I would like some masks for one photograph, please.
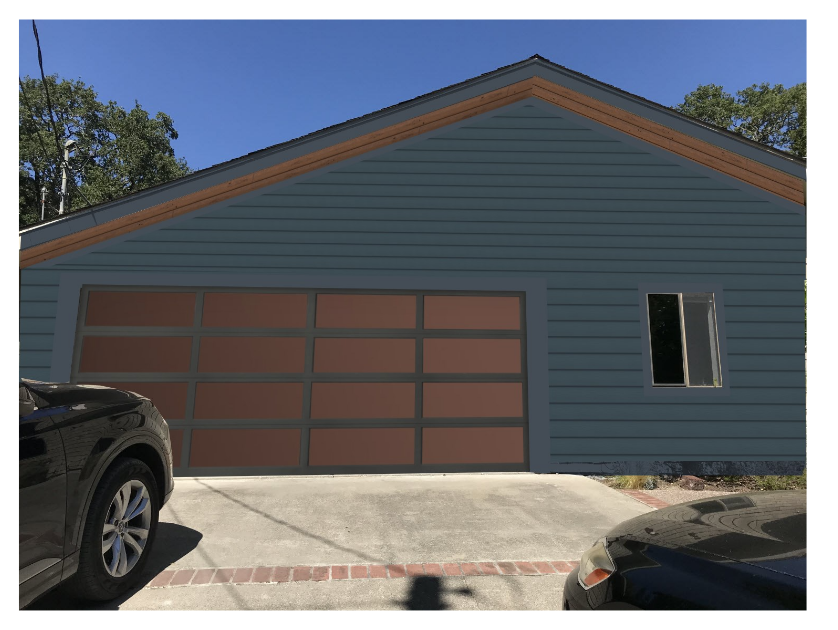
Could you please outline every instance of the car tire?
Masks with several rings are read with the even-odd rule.
[[[105,601],[121,596],[138,584],[152,549],[158,523],[160,500],[155,476],[144,462],[132,458],[119,458],[105,473],[97,486],[86,517],[80,546],[78,570],[68,584],[69,589],[78,597],[89,600]],[[140,543],[142,530],[147,532],[144,544]],[[132,512],[126,511],[133,505]],[[108,542],[111,546],[105,551]]]

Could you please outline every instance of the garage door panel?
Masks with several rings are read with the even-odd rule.
[[[322,383],[314,382],[311,388],[311,419],[337,418],[354,419],[377,418],[413,418],[415,414],[415,383]]]
[[[521,373],[521,344],[519,339],[467,339],[445,338],[425,338],[424,342],[423,355],[423,372],[428,373],[472,373],[476,374],[499,373]]]
[[[206,327],[251,328],[305,328],[307,321],[307,294],[257,293],[236,292],[232,293],[208,292],[204,294],[202,318],[202,325]]]
[[[512,383],[423,383],[423,417],[500,417],[507,418],[523,416],[523,388],[520,382]]]
[[[415,367],[416,343],[414,339],[343,338],[317,338],[314,342],[314,372],[322,373],[414,373]]]
[[[414,450],[415,430],[411,428],[312,428],[310,434],[309,466],[393,465],[410,465],[414,463]]]
[[[498,296],[444,296],[435,295],[424,297],[424,329],[508,330],[517,330],[521,329],[520,306],[520,299],[516,297]]]
[[[208,373],[302,373],[305,369],[305,337],[212,337],[208,336],[201,338],[198,371]]]
[[[192,337],[158,337],[88,336],[83,339],[79,372],[86,373],[150,373],[154,372],[167,373],[189,373],[192,343]]]
[[[422,433],[422,464],[483,464],[524,463],[524,427],[476,427],[452,428],[423,428]]]
[[[299,462],[301,429],[193,429],[192,434],[189,467],[222,467],[297,466]]]
[[[88,298],[85,325],[90,326],[143,326],[166,327],[190,327],[194,324],[196,296],[194,292],[185,293],[175,292],[98,291],[91,291]]]
[[[316,311],[316,328],[401,329],[411,329],[416,327],[416,295],[375,295],[353,294],[322,294],[317,294]]]
[[[303,403],[303,383],[204,383],[200,382],[196,384],[194,411],[194,419],[302,419]]]

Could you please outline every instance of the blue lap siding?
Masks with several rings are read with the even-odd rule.
[[[523,104],[375,154],[178,221],[167,222],[89,251],[21,270],[20,339],[22,376],[49,381],[60,274],[64,271],[201,272],[251,274],[497,277],[546,279],[549,380],[549,433],[551,469],[569,471],[588,463],[675,461],[801,461],[805,459],[804,303],[805,256],[805,216],[759,192],[612,133],[552,106]],[[651,398],[644,392],[639,285],[651,283],[713,284],[723,287],[729,395],[722,397]]]

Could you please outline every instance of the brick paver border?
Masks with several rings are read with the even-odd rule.
[[[145,588],[172,588],[190,586],[205,586],[223,584],[275,584],[299,581],[319,581],[373,579],[395,579],[427,576],[438,577],[499,575],[504,576],[535,576],[568,574],[578,565],[578,561],[501,561],[497,562],[446,562],[378,565],[343,565],[275,567],[254,567],[165,570],[156,576],[147,584]]]
[[[650,507],[657,509],[659,509],[670,506],[670,504],[648,494],[638,490],[619,489],[620,492]]]

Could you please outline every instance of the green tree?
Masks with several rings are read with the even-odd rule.
[[[714,84],[702,85],[684,97],[684,102],[673,108],[679,112],[743,135],[752,140],[789,152],[798,157],[806,158],[806,82],[787,89],[781,84],[771,85],[767,83],[755,84],[737,92],[735,96],[725,92],[723,87]],[[807,349],[807,281],[804,279],[804,354]],[[802,483],[805,488],[805,469]]]
[[[127,111],[115,102],[101,103],[94,89],[79,80],[65,80],[53,75],[45,78],[56,124],[54,129],[43,83],[40,79],[27,76],[19,81],[19,219],[21,227],[40,220],[41,187],[46,189],[46,219],[57,216],[60,199],[63,151],[65,141],[72,139],[77,143],[69,161],[73,175],[68,187],[68,199],[65,203],[65,212],[108,201],[181,177],[191,172],[183,159],[175,157],[171,144],[178,136],[170,116],[160,111],[153,119],[136,101],[133,108]]]
[[[799,157],[806,157],[806,83],[801,83],[787,89],[781,84],[762,83],[753,85],[737,92],[735,96],[725,92],[723,87],[713,84],[699,85],[697,89],[685,96],[684,102],[674,107],[677,111],[740,134],[750,139],[791,153]]]

